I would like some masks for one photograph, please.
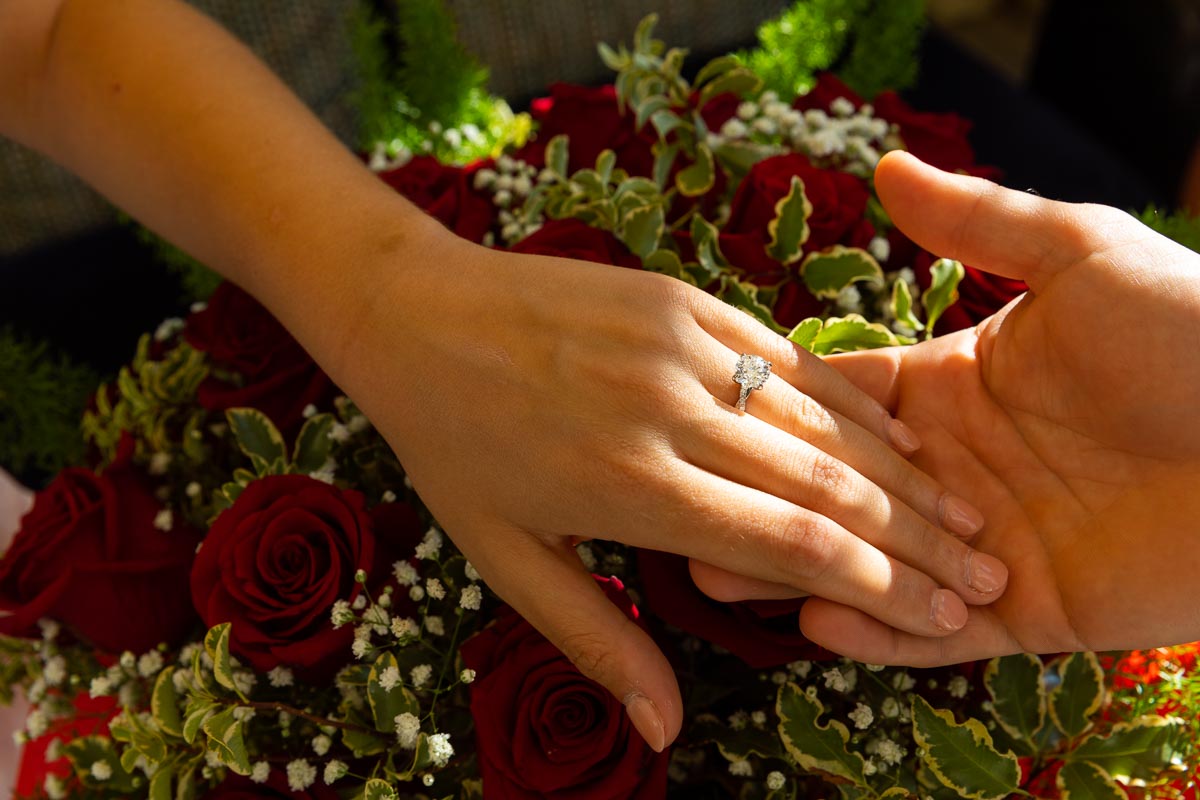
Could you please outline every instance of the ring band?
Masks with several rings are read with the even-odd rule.
[[[733,377],[733,381],[740,384],[741,388],[736,408],[744,412],[746,408],[746,402],[752,390],[761,389],[771,374],[772,363],[758,355],[748,354],[742,354],[737,360]]]

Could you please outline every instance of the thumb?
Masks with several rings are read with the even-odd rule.
[[[495,560],[497,582],[488,578],[490,585],[574,664],[582,674],[602,685],[624,705],[631,721],[650,747],[659,753],[677,736],[682,725],[682,702],[674,671],[651,637],[611,601],[569,546],[557,548],[531,536],[509,537],[503,561]]]
[[[882,202],[894,223],[917,244],[936,255],[950,257],[1005,277],[1024,280],[1036,293],[1058,272],[1101,249],[1110,237],[1107,233],[1118,221],[1115,215],[1128,219],[1128,215],[1108,207],[1057,202],[999,186],[981,178],[945,172],[926,164],[905,151],[890,151],[880,160],[875,173],[876,188]]]

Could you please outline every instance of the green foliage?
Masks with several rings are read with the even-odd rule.
[[[922,303],[926,312],[927,323],[926,338],[932,338],[935,324],[945,310],[958,300],[958,285],[966,274],[961,262],[941,257],[930,266],[931,284],[922,295]]]
[[[1200,252],[1200,215],[1194,216],[1182,210],[1169,213],[1165,210],[1151,205],[1140,213],[1134,213],[1135,218],[1157,232],[1194,251]]]
[[[835,299],[841,291],[859,281],[868,281],[882,285],[884,278],[883,270],[873,256],[863,249],[834,245],[821,251],[812,253],[801,263],[801,276],[810,292],[817,298]]]
[[[132,433],[137,438],[140,455],[147,447],[153,452],[183,452],[195,465],[206,461],[208,450],[202,443],[199,428],[206,414],[196,403],[196,390],[210,371],[204,354],[181,342],[158,360],[151,357],[151,336],[142,335],[132,364],[121,369],[113,386],[104,386],[95,395],[95,407],[83,416],[84,439],[98,448],[106,460],[111,459],[123,433]]]
[[[912,340],[898,336],[882,324],[871,322],[858,314],[850,314],[844,317],[808,318],[800,323],[787,335],[788,339],[817,355],[823,355],[907,344],[911,344]]]
[[[857,92],[870,99],[884,89],[903,89],[915,83],[917,72],[917,49],[924,23],[923,0],[800,0],[781,16],[759,27],[757,48],[737,54],[737,58],[763,79],[766,87],[785,98],[808,91],[814,85],[816,72],[833,69]]]
[[[803,244],[808,240],[810,233],[808,221],[813,212],[813,207],[807,196],[803,181],[800,176],[792,176],[788,193],[775,204],[775,217],[768,222],[768,233],[770,240],[767,249],[769,255],[783,264],[791,264],[801,257]]]
[[[776,711],[780,721],[778,731],[780,740],[788,753],[803,770],[837,778],[859,786],[866,786],[864,774],[865,762],[859,754],[848,750],[849,732],[844,724],[834,719],[819,724],[818,718],[826,711],[820,701],[807,695],[796,683],[788,683],[780,688],[777,698]]]
[[[1003,730],[1022,748],[1022,753],[1032,753],[1036,747],[1034,737],[1045,721],[1047,713],[1047,699],[1044,681],[1044,669],[1040,658],[1030,654],[1016,654],[1000,658],[994,658],[988,664],[984,673],[984,683],[992,701],[991,713]]]
[[[979,720],[969,719],[960,724],[955,722],[954,715],[948,710],[934,708],[918,694],[912,700],[913,736],[923,750],[922,760],[942,784],[958,793],[960,797],[976,800],[1001,800],[1017,789],[1021,774],[1016,755],[998,752],[986,728]]]
[[[1072,653],[1058,667],[1060,682],[1050,693],[1048,709],[1055,726],[1067,737],[1074,738],[1087,731],[1093,724],[1092,718],[1103,705],[1105,696],[1104,673],[1094,653]]]
[[[101,380],[91,368],[76,363],[44,342],[37,342],[8,328],[0,328],[0,464],[17,473],[32,470],[54,472],[78,460],[81,454],[80,425],[88,399]]]
[[[457,42],[454,18],[442,0],[385,0],[377,3],[360,2],[350,20],[352,46],[356,54],[359,77],[355,100],[360,119],[360,143],[368,150],[383,142],[389,155],[429,152],[448,162],[463,162],[498,153],[507,143],[521,143],[529,133],[531,124],[527,115],[515,115],[504,101],[486,92],[487,70]]]

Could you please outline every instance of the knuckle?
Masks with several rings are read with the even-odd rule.
[[[606,679],[616,671],[615,655],[610,642],[600,633],[593,631],[580,631],[563,636],[559,644],[559,648],[572,664],[583,674],[602,684],[607,683]]]
[[[834,439],[838,433],[836,420],[824,406],[804,393],[797,391],[789,393],[790,397],[785,403],[785,418],[795,421],[798,433],[807,441],[817,444]]]
[[[837,543],[838,538],[833,526],[828,520],[812,514],[806,514],[793,519],[782,530],[777,539],[778,558],[788,572],[807,581],[820,582],[828,578],[836,565]]]
[[[844,464],[822,453],[818,453],[809,457],[808,463],[801,472],[817,495],[826,501],[840,501],[849,494],[851,480],[848,469]]]

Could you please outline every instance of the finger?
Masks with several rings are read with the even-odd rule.
[[[812,598],[804,603],[799,616],[801,630],[806,637],[821,646],[857,661],[874,664],[930,667],[976,660],[1022,652],[1024,648],[1011,636],[995,614],[986,608],[970,609],[968,620],[961,630],[947,636],[935,638],[916,636],[890,627],[854,608],[820,598]]]
[[[904,350],[898,346],[838,354],[822,357],[823,361],[834,369],[856,387],[878,402],[891,414],[895,415],[898,401],[899,378]]]
[[[736,602],[748,600],[778,600],[793,599],[808,596],[807,593],[786,584],[764,581],[730,572],[714,565],[694,559],[689,559],[689,570],[693,581],[697,588],[709,597],[720,602]]]
[[[964,539],[974,535],[983,527],[983,515],[961,498],[949,494],[942,485],[882,443],[873,434],[784,381],[771,376],[746,405],[752,416],[791,436],[781,436],[734,415],[718,410],[683,421],[683,428],[692,435],[682,448],[694,459],[699,458],[705,468],[744,483],[754,475],[766,477],[783,465],[772,463],[773,458],[793,459],[795,448],[820,450],[839,460],[931,522]],[[770,438],[757,444],[776,448],[765,453],[751,445],[745,452],[744,469],[734,476],[721,469],[729,442],[719,431],[749,430],[751,436],[759,431]],[[733,352],[716,346],[711,357],[712,368],[704,368],[703,381],[716,396],[733,395],[719,364],[736,358]],[[804,488],[785,483],[796,476],[790,475],[769,484],[747,483],[769,492],[786,491],[782,496],[812,508],[791,493]],[[881,520],[861,520],[865,523],[885,523]]]
[[[881,159],[875,171],[876,191],[893,222],[912,240],[930,252],[963,261],[1003,276],[1025,280],[1036,293],[1055,273],[1104,247],[1112,225],[1120,222],[1115,215],[1129,216],[1102,206],[1068,204],[1044,199],[1031,194],[1007,189],[981,178],[944,172],[926,164],[907,152],[891,151]]]
[[[654,528],[633,524],[615,532],[612,537],[638,547],[669,551],[715,565],[729,571],[772,583],[781,583],[858,607],[888,624],[920,635],[939,636],[959,628],[966,617],[966,607],[956,592],[941,588],[930,576],[886,554],[828,518],[775,496],[728,480],[698,467],[682,464],[675,481],[665,481],[655,494],[660,500]]]
[[[682,724],[682,701],[672,667],[647,633],[614,604],[583,567],[576,553],[564,543],[559,548],[522,532],[498,533],[490,540],[503,543],[503,550],[471,559],[491,587],[563,653],[584,675],[602,685],[625,706],[631,722],[650,746],[660,753],[678,734]]]
[[[919,439],[908,426],[893,417],[876,399],[861,391],[841,375],[805,349],[772,332],[756,320],[708,295],[696,292],[694,313],[698,324],[715,339],[737,354],[748,353],[761,356],[772,363],[772,371],[794,386],[803,387],[806,394],[823,405],[839,413],[904,454],[911,454],[921,447]],[[738,386],[731,381],[737,356],[727,364],[725,375],[736,399]]]
[[[692,434],[680,447],[682,454],[693,464],[736,483],[768,493],[819,514],[883,552],[924,573],[956,593],[967,603],[989,603],[998,598],[1007,582],[1007,568],[995,557],[976,552],[961,540],[936,527],[904,501],[879,486],[877,480],[908,484],[908,494],[921,494],[918,509],[933,500],[933,517],[941,516],[966,535],[976,532],[982,522],[966,513],[972,507],[936,486],[913,489],[923,474],[892,452],[897,467],[914,475],[887,474],[888,466],[872,464],[873,478],[866,477],[837,456],[846,445],[838,441],[824,441],[824,434],[815,435],[816,443],[802,440],[750,415],[732,415],[715,408],[689,429]],[[854,431],[843,430],[842,435],[853,444]],[[828,594],[820,587],[807,587],[822,595]]]

